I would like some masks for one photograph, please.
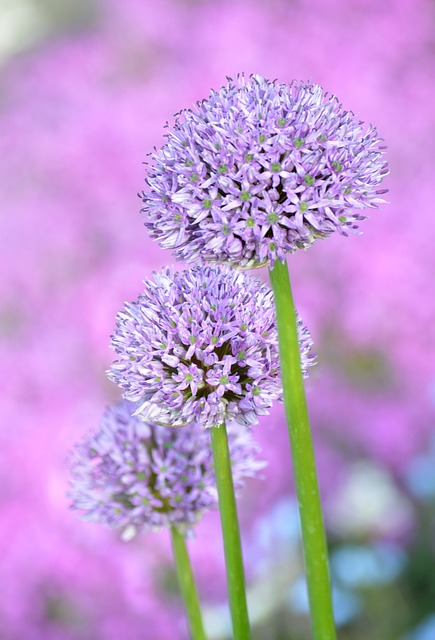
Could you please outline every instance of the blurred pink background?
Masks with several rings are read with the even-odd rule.
[[[68,509],[66,456],[83,432],[95,426],[106,404],[119,396],[104,374],[113,357],[108,345],[116,311],[141,291],[141,280],[173,259],[148,239],[139,212],[146,154],[162,142],[164,124],[178,110],[192,105],[237,72],[256,73],[285,82],[297,78],[319,83],[365,121],[375,123],[388,146],[390,203],[361,224],[362,236],[334,237],[288,258],[297,305],[313,336],[319,361],[307,385],[328,527],[334,545],[387,543],[410,554],[421,527],[421,485],[435,487],[430,462],[418,476],[430,451],[435,405],[435,297],[434,293],[435,3],[428,0],[273,0],[269,2],[234,0],[102,0],[93,4],[79,2],[68,14],[47,1],[19,19],[0,7],[0,49],[2,69],[0,84],[0,195],[2,276],[0,282],[1,423],[0,438],[0,640],[136,640],[183,640],[188,638],[165,535],[151,535],[126,544],[112,531],[82,522]],[[287,439],[281,405],[255,429],[269,465],[264,480],[250,482],[240,500],[255,638],[267,640],[309,638],[307,621],[294,589],[300,566]],[[206,515],[191,546],[211,640],[230,637],[225,605],[225,582],[218,518]],[[362,598],[342,624],[342,639],[396,640],[415,629],[430,611],[408,616],[401,625],[381,632],[377,621],[397,618],[397,601],[390,598],[377,618]],[[5,39],[10,23],[17,29],[16,41]],[[26,17],[35,30],[19,31]],[[15,2],[29,11],[32,2]]]

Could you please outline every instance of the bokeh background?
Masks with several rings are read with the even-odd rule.
[[[0,0],[0,204],[1,226],[0,378],[1,392],[0,477],[0,640],[186,640],[187,632],[171,561],[169,541],[163,533],[122,543],[116,533],[81,521],[68,509],[66,453],[82,434],[96,425],[105,406],[119,395],[104,375],[113,357],[108,347],[116,310],[139,293],[142,279],[173,259],[148,239],[139,212],[146,154],[162,142],[164,123],[240,70],[282,80],[309,79],[324,86],[364,120],[375,123],[388,145],[390,203],[361,224],[364,236],[334,237],[288,258],[299,311],[312,331],[319,362],[307,385],[330,543],[337,623],[341,640],[433,640],[435,636],[435,303],[434,286],[435,264],[435,2],[429,0],[110,0]],[[308,640],[306,596],[301,571],[299,532],[282,407],[278,406],[255,430],[269,464],[263,479],[251,482],[239,499],[255,640]],[[218,517],[214,513],[205,517],[190,545],[211,640],[226,640],[231,637],[225,598],[225,580]]]

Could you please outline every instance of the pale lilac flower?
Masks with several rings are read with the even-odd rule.
[[[192,423],[181,429],[171,429],[143,421],[132,415],[135,405],[125,400],[110,407],[103,416],[98,430],[84,438],[74,451],[71,462],[72,486],[70,493],[73,508],[79,510],[85,520],[103,523],[113,528],[122,529],[124,540],[138,534],[174,525],[188,532],[207,509],[217,508],[218,503],[209,433],[196,423]],[[235,488],[241,488],[245,477],[255,477],[265,463],[256,457],[259,447],[252,439],[251,432],[234,423],[228,426],[229,445]]]
[[[272,403],[282,395],[273,294],[269,287],[251,276],[225,267],[203,265],[176,274],[167,268],[145,283],[145,290],[136,302],[127,304],[117,317],[117,326],[111,343],[119,358],[109,370],[109,377],[123,389],[125,398],[137,403],[135,412],[145,420],[176,427],[198,421],[205,427],[213,427],[232,420],[247,425],[257,424],[259,415],[267,414]],[[312,360],[310,335],[298,318],[301,359],[304,374]]]
[[[190,262],[203,261],[225,263],[244,269],[285,259],[286,253],[307,247],[317,238],[325,238],[336,230],[344,235],[357,229],[359,221],[365,219],[359,210],[384,202],[380,196],[387,191],[378,187],[388,172],[380,137],[373,126],[366,127],[352,112],[345,111],[337,99],[311,83],[296,82],[286,85],[254,75],[248,79],[240,75],[193,108],[177,113],[174,126],[168,130],[166,144],[152,156],[153,163],[146,179],[148,189],[142,194],[145,223],[151,235],[164,248],[173,249],[177,258]]]

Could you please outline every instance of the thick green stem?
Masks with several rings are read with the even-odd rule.
[[[311,620],[314,640],[335,640],[336,636],[333,613],[326,539],[319,492],[313,446],[301,367],[295,308],[292,295],[287,264],[276,261],[274,268],[269,273],[274,292],[278,330],[284,401],[291,446],[294,473],[301,523],[307,584],[311,615]]]
[[[226,428],[225,423],[219,426],[211,428],[211,435],[217,488],[218,492],[226,564],[229,601],[231,613],[234,640],[250,640],[250,630],[246,599],[245,580],[240,536],[231,465]]]
[[[180,532],[175,526],[171,527],[172,544],[178,580],[184,603],[188,619],[192,640],[206,640],[197,590],[188,553],[184,536]]]

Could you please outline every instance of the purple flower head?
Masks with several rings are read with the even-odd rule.
[[[135,412],[145,420],[177,428],[197,420],[205,427],[213,427],[232,420],[249,426],[258,422],[258,415],[264,415],[282,392],[273,293],[267,286],[251,276],[225,267],[203,265],[176,274],[167,268],[155,275],[155,281],[146,281],[144,292],[135,303],[126,304],[124,310],[118,314],[112,345],[118,356],[109,373],[109,378],[123,389],[125,398],[137,403]],[[299,319],[299,333],[302,367],[305,372],[312,359],[310,352],[312,340]]]
[[[126,400],[112,406],[106,411],[96,432],[87,436],[75,449],[71,462],[72,487],[69,494],[72,499],[72,507],[82,512],[84,519],[122,529],[124,539],[128,539],[137,534],[175,525],[189,531],[207,509],[218,507],[218,503],[209,434],[196,423],[191,423],[183,429],[172,429],[145,422],[132,415],[134,405]],[[265,463],[255,457],[259,449],[252,439],[250,431],[233,424],[228,427],[229,444],[235,488],[243,487],[243,478],[256,476]]]
[[[359,210],[384,202],[380,196],[387,191],[378,187],[389,170],[383,156],[384,148],[375,128],[357,120],[352,112],[345,111],[336,98],[323,92],[322,88],[307,82],[296,82],[286,85],[254,75],[248,79],[240,75],[193,108],[179,113],[163,147],[152,155],[153,163],[146,180],[148,188],[143,194],[145,224],[162,248],[173,249],[176,257],[191,263],[201,261],[225,263],[244,269],[285,260],[286,253],[307,247],[317,238],[325,238],[336,230],[345,235],[358,229],[358,222],[364,219]]]

